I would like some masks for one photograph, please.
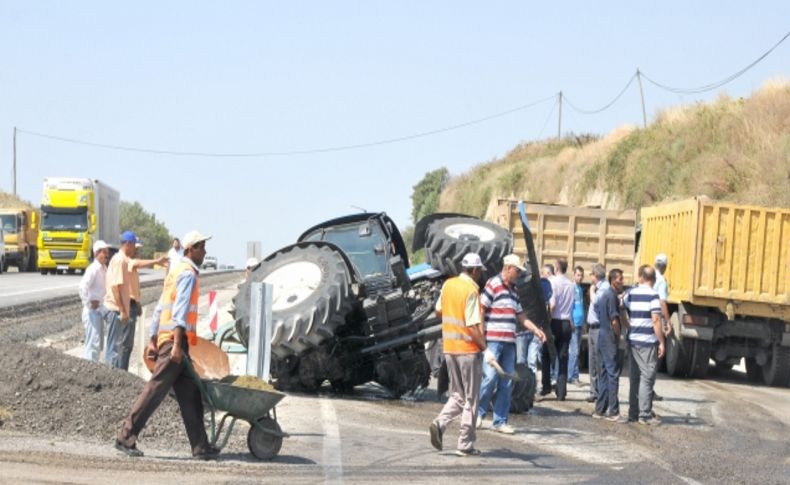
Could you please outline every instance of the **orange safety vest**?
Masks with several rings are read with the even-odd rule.
[[[189,305],[185,320],[186,326],[186,335],[190,346],[197,345],[197,337],[196,328],[198,317],[199,281],[197,278],[197,271],[187,262],[181,262],[174,270],[169,272],[166,276],[162,295],[160,299],[161,310],[160,323],[157,338],[157,345],[160,346],[165,342],[174,339],[173,334],[176,327],[173,321],[173,307],[176,297],[178,275],[186,271],[192,271],[196,276],[196,281],[190,296]]]
[[[471,281],[459,276],[447,280],[442,288],[441,301],[443,352],[451,354],[467,354],[480,352],[478,345],[473,341],[470,328],[466,326],[465,310],[467,301],[470,294],[479,292],[477,286]]]

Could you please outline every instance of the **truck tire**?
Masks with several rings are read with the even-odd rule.
[[[769,386],[787,386],[790,381],[790,348],[778,345],[774,345],[771,357],[767,363],[762,368],[762,372],[763,382]]]
[[[690,365],[690,357],[683,342],[678,338],[679,326],[679,315],[675,311],[670,318],[673,328],[672,334],[667,338],[666,347],[666,362],[667,374],[673,377],[687,377]]]
[[[485,267],[487,276],[491,277],[501,270],[503,257],[512,251],[513,240],[511,234],[503,228],[495,224],[470,217],[451,217],[433,221],[426,230],[426,259],[429,264],[446,276],[456,276],[461,270],[461,261],[468,252],[476,252],[480,257]]]
[[[705,378],[709,369],[711,350],[712,347],[711,342],[696,339],[692,340],[686,339],[686,342],[693,342],[692,349],[692,358],[690,362],[689,377],[701,379]]]
[[[748,380],[755,383],[761,382],[763,379],[762,371],[762,367],[757,363],[756,359],[748,356],[745,360],[745,365],[747,377]]]
[[[273,355],[280,358],[301,354],[317,346],[325,340],[334,336],[337,329],[344,324],[353,304],[349,273],[344,258],[337,252],[325,246],[309,245],[300,247],[292,247],[279,252],[273,257],[263,262],[241,286],[238,294],[234,301],[236,308],[236,326],[241,342],[247,346],[249,334],[250,281],[265,282],[273,284],[272,329],[271,346]]]

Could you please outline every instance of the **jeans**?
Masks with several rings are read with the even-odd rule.
[[[488,409],[495,391],[493,410],[493,427],[498,427],[507,423],[511,402],[513,384],[511,379],[501,378],[493,367],[484,361],[483,368],[483,377],[480,392],[480,397],[478,411],[478,419],[482,419]],[[516,344],[489,340],[488,348],[496,357],[499,364],[506,373],[511,373],[515,372],[516,356]]]
[[[597,414],[619,415],[619,377],[620,371],[617,358],[617,343],[613,334],[609,331],[603,332],[599,331],[598,347],[599,367],[596,409]]]
[[[556,389],[556,394],[559,400],[565,400],[567,388],[568,364],[568,351],[572,333],[573,324],[568,320],[562,320],[552,319],[551,324],[551,328],[557,353],[558,362],[558,375]],[[551,360],[549,355],[548,346],[544,346],[543,352],[542,373],[542,388],[544,392],[548,391],[551,387]]]
[[[111,311],[107,313],[106,318],[107,326],[107,337],[105,362],[109,367],[128,370],[130,357],[133,348],[137,317],[139,316],[136,305],[132,305],[130,311],[128,323],[124,325],[121,321],[119,312]]]
[[[83,306],[82,319],[85,331],[85,340],[84,359],[98,363],[104,343],[104,320],[102,314],[104,310],[101,306],[95,310],[87,306]]]
[[[539,339],[535,338],[534,332],[527,332],[516,335],[516,364],[526,364],[531,371],[536,375],[542,345]]]
[[[581,327],[574,327],[569,346],[568,381],[579,381],[579,358],[581,339]]]

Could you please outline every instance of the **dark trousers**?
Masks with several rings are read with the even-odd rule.
[[[598,367],[596,412],[599,414],[615,415],[619,414],[619,380],[620,370],[618,365],[617,352],[617,343],[614,336],[611,332],[600,332],[598,342]]]
[[[193,454],[204,452],[208,450],[208,441],[203,420],[203,404],[199,390],[192,378],[188,375],[183,361],[178,364],[170,360],[173,342],[164,342],[159,349],[153,374],[133,406],[130,414],[125,420],[117,438],[124,446],[131,447],[135,445],[139,434],[152,414],[158,407],[171,389],[175,392]],[[188,352],[188,343],[184,340],[184,352]]]
[[[552,319],[551,326],[553,337],[559,363],[558,375],[556,387],[556,394],[559,400],[565,400],[567,389],[569,346],[574,329],[571,320],[564,320]],[[551,388],[551,373],[550,369],[552,362],[547,345],[544,345],[542,352],[542,387],[545,393]]]
[[[598,344],[599,328],[588,328],[588,369],[590,382],[589,397],[597,400],[597,391],[599,367]]]

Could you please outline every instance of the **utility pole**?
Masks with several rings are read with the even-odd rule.
[[[563,95],[561,90],[558,94],[559,114],[558,119],[558,123],[557,140],[559,141],[561,139],[561,135],[562,113],[562,101]]]
[[[16,196],[17,194],[17,190],[16,179],[17,181],[16,172],[16,147],[17,129],[18,128],[14,127],[13,136],[13,195]]]
[[[646,117],[645,102],[640,70],[637,68],[636,74],[640,91],[641,105],[643,117],[643,128],[646,128],[647,124],[646,123]]]

